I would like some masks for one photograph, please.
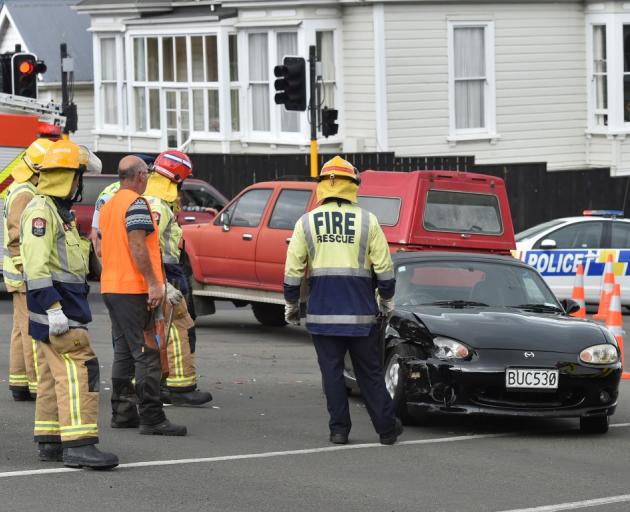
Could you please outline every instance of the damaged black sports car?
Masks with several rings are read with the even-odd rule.
[[[533,268],[511,257],[453,252],[419,252],[394,254],[397,280],[396,310],[382,329],[383,353],[386,385],[393,399],[397,415],[405,422],[412,417],[418,421],[429,413],[505,415],[539,417],[578,417],[583,433],[605,433],[608,429],[609,417],[615,411],[621,374],[620,352],[614,337],[604,326],[568,316],[580,306],[570,300],[559,302],[541,277]],[[356,382],[348,359],[345,374],[348,387],[356,389]]]

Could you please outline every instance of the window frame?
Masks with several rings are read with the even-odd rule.
[[[489,140],[494,141],[499,138],[496,132],[496,103],[495,52],[495,32],[494,21],[486,19],[476,20],[447,20],[448,56],[448,83],[449,105],[449,133],[446,141],[453,143],[466,140]],[[484,86],[484,114],[485,126],[481,128],[456,129],[455,100],[455,60],[454,33],[457,28],[484,28],[484,36],[485,81]]]
[[[94,35],[93,42],[94,46],[93,53],[95,65],[94,66],[94,93],[95,133],[115,133],[119,135],[122,133],[127,134],[127,125],[124,121],[129,109],[124,107],[128,105],[128,100],[124,97],[126,84],[124,68],[129,61],[124,58],[124,51],[123,38],[119,33],[111,32],[100,32]],[[124,62],[125,66],[115,66],[115,79],[103,82],[102,75],[102,39],[114,39],[115,49],[115,56],[116,62]],[[116,87],[116,123],[105,123],[104,101],[102,97],[103,92],[102,85],[105,83],[115,83]]]

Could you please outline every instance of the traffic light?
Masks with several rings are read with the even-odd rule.
[[[36,56],[30,53],[16,53],[11,57],[12,80],[12,87],[11,94],[33,98],[37,98],[37,73],[45,71],[45,64],[41,61],[38,62]]]
[[[322,126],[321,128],[323,137],[327,137],[332,136],[337,134],[339,127],[336,122],[338,118],[338,111],[335,109],[331,109],[324,107],[322,111]]]
[[[307,102],[306,93],[306,70],[305,59],[301,57],[284,57],[283,64],[274,67],[274,74],[277,78],[274,83],[276,92],[274,100],[276,104],[280,104],[284,105],[286,110],[291,111],[305,111]]]

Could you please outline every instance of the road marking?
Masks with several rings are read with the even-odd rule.
[[[202,463],[208,463],[254,459],[311,454],[373,448],[389,448],[377,443],[366,443],[362,444],[355,444],[332,446],[317,448],[257,453],[200,458],[165,460],[149,461],[121,464],[117,467],[122,468],[131,468]],[[401,441],[396,445],[416,445],[446,443],[480,439],[506,437],[514,433],[497,433],[495,434],[485,434],[458,436]],[[68,468],[52,468],[50,469],[42,469],[4,472],[0,473],[0,478],[6,478],[24,476],[33,476],[81,471],[80,469]]]
[[[501,512],[556,512],[568,510],[574,510],[582,508],[593,507],[615,503],[630,502],[630,495],[621,495],[603,498],[587,500],[576,502],[571,502],[553,505],[542,506],[530,508],[520,509],[505,510]]]

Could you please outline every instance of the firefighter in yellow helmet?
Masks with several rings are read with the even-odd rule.
[[[89,289],[86,279],[88,264],[86,253],[82,249],[73,214],[70,210],[73,202],[81,193],[83,171],[100,172],[100,160],[88,150],[67,140],[59,140],[52,144],[46,153],[41,164],[37,193],[24,210],[21,221],[21,247],[26,280],[30,335],[36,340],[39,376],[34,429],[35,441],[39,443],[39,456],[41,461],[63,461],[65,466],[110,469],[118,465],[118,456],[97,450],[98,430],[99,362],[91,346],[86,325],[92,320],[87,296]]]
[[[329,415],[330,442],[337,444],[347,444],[351,425],[347,395],[343,374],[345,353],[349,352],[361,391],[374,427],[382,444],[394,444],[403,427],[394,414],[392,400],[385,387],[376,314],[388,315],[392,312],[395,281],[392,262],[385,236],[375,216],[356,205],[360,177],[354,166],[340,157],[336,156],[322,166],[316,194],[321,205],[301,217],[296,224],[287,252],[284,282],[285,318],[289,323],[300,324],[300,285],[308,268],[309,294],[305,326],[312,336],[322,374]]]
[[[52,144],[52,140],[41,138],[32,143],[26,150],[20,160],[11,172],[14,181],[8,189],[4,207],[4,247],[3,270],[4,279],[7,290],[12,295],[13,305],[13,323],[10,346],[9,386],[14,400],[19,401],[31,400],[35,398],[37,390],[37,371],[36,352],[32,338],[28,335],[28,316],[22,257],[20,251],[20,218],[25,208],[35,195],[39,174],[38,167],[41,163],[47,150]]]
[[[180,261],[183,232],[173,211],[181,185],[192,173],[192,162],[185,153],[169,149],[158,155],[151,166],[151,175],[144,195],[148,201],[159,231],[160,245],[167,281],[167,295],[168,307],[167,316],[171,315],[170,309],[172,308],[172,323],[168,338],[169,374],[165,381],[166,389],[161,390],[162,403],[170,403],[177,406],[197,406],[212,401],[212,396],[209,392],[197,390],[197,375],[194,360],[196,334],[194,327],[194,322],[189,313],[184,295],[188,293],[188,281]]]

